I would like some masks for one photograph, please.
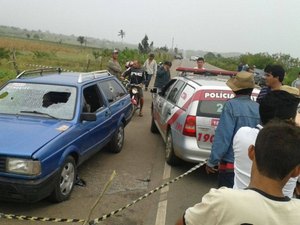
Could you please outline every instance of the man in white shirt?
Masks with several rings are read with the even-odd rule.
[[[145,91],[149,90],[148,89],[149,84],[151,80],[152,76],[156,76],[157,70],[157,64],[154,58],[155,56],[152,52],[151,54],[150,52],[149,57],[144,63],[143,66],[145,73],[145,79],[146,77],[145,84]]]
[[[266,124],[273,119],[288,120],[295,121],[297,107],[299,103],[299,99],[286,91],[280,90],[277,91],[273,91],[267,94],[262,100],[259,107],[259,111],[261,120],[261,125],[259,125],[255,128],[247,127],[243,127],[239,129],[234,137],[233,141],[234,163],[234,189],[245,189],[248,185],[250,181],[251,166],[252,164],[248,157],[248,147],[254,144],[257,136],[260,130]],[[287,196],[292,198],[296,184],[297,178],[291,178],[284,187],[283,192]],[[293,93],[299,94],[298,90],[294,88],[283,86],[290,91],[297,91]]]
[[[196,62],[197,62],[197,66],[193,68],[196,69],[206,69],[204,67],[205,61],[203,57],[199,57]]]
[[[278,225],[286,224],[293,225],[298,225],[300,220],[300,200],[287,198],[282,192],[282,188],[290,177],[297,177],[300,173],[300,153],[299,149],[300,141],[300,127],[283,122],[271,122],[262,129],[259,133],[254,146],[250,145],[248,154],[253,163],[251,171],[251,180],[247,190],[236,190],[224,187],[217,189],[211,189],[209,193],[202,198],[202,202],[195,205],[187,209],[182,217],[177,221],[176,225],[263,225],[261,224]]]

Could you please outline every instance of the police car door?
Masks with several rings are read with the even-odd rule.
[[[170,91],[168,93],[167,98],[161,112],[162,117],[162,123],[166,129],[168,122],[173,115],[178,111],[178,108],[176,104],[178,100],[185,85],[185,82],[181,81],[183,80],[178,80],[172,87]]]

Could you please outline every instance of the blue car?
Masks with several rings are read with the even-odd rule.
[[[130,95],[117,78],[106,71],[98,71],[87,73],[62,72],[58,69],[41,69],[30,71],[25,71],[1,87],[0,92],[0,200],[35,202],[47,197],[54,202],[66,201],[70,196],[76,180],[77,167],[86,160],[105,146],[113,153],[119,153],[122,149],[124,138],[124,127],[129,123],[132,113],[132,108]]]

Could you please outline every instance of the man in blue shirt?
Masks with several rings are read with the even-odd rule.
[[[233,187],[234,179],[234,164],[233,166],[234,158],[232,144],[233,138],[238,129],[244,126],[255,127],[260,122],[259,111],[259,104],[256,102],[251,100],[251,95],[255,84],[253,74],[245,71],[241,71],[234,77],[228,80],[226,84],[230,87],[235,94],[234,98],[229,100],[225,103],[215,135],[210,156],[206,165],[206,173],[214,173],[219,171],[218,180],[218,187],[224,186],[229,187]]]

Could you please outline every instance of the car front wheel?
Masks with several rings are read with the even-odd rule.
[[[110,142],[108,148],[109,146],[109,151],[113,152],[114,153],[119,153],[122,149],[124,141],[124,126],[122,123],[118,128],[111,141]]]
[[[69,198],[74,187],[76,176],[76,165],[73,157],[69,156],[68,156],[64,162],[60,170],[59,176],[55,183],[54,189],[51,195],[50,196],[50,200],[54,202],[61,202],[66,200]]]
[[[179,164],[181,160],[175,155],[173,146],[173,142],[172,133],[170,129],[167,134],[165,150],[165,154],[166,162],[170,165],[175,166]]]

